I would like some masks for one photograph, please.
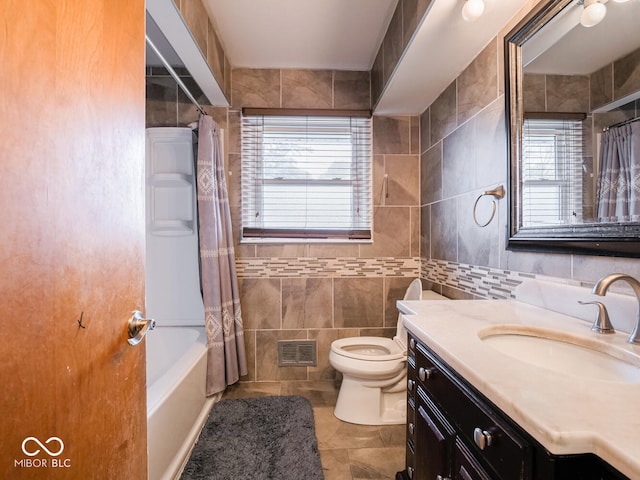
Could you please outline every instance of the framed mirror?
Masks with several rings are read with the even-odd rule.
[[[505,37],[507,124],[509,139],[509,190],[508,249],[633,257],[640,257],[640,37],[638,31],[640,0],[551,0],[540,5]]]

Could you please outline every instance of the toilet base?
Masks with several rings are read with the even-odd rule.
[[[383,425],[402,424],[406,423],[407,398],[406,393],[406,375],[394,385],[387,387],[368,387],[363,384],[363,380],[358,380],[343,374],[343,379],[338,396],[334,412],[337,418],[346,422],[363,425]]]

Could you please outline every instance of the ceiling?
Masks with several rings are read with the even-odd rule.
[[[640,1],[622,3],[606,2],[607,12],[605,18],[594,27],[586,28],[579,23],[582,6],[576,3],[565,9],[565,13],[544,27],[541,31],[545,36],[537,35],[523,45],[523,60],[525,61],[527,73],[574,75],[588,75],[598,70],[605,65],[624,56],[640,47],[640,35],[638,35],[638,21],[640,17]],[[548,40],[543,42],[538,39]]]
[[[399,0],[205,0],[205,4],[223,44],[225,51],[234,67],[257,68],[286,68],[360,70],[370,70]],[[469,23],[462,20],[460,13],[465,0],[432,0],[429,10],[375,109],[375,114],[398,114],[417,115],[423,112],[510,20],[529,0],[485,0],[485,13],[479,20]]]
[[[210,13],[225,50],[234,67],[259,68],[288,68],[354,70],[370,70],[395,8],[398,0],[205,0],[205,5]]]

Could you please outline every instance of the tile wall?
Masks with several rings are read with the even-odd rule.
[[[373,117],[374,242],[370,244],[311,243],[269,244],[236,244],[236,252],[250,371],[246,380],[280,380],[333,379],[335,375],[328,362],[329,344],[337,338],[359,335],[394,335],[397,317],[395,301],[402,296],[411,279],[419,276],[419,118],[401,117]],[[242,107],[370,109],[370,72],[319,70],[239,69],[233,69],[229,121],[229,151],[230,195],[235,231],[239,232],[240,200],[240,116]],[[318,341],[318,367],[277,367],[277,340],[314,339]],[[386,191],[384,187],[384,174],[389,176]]]
[[[218,83],[222,89],[226,97],[229,98],[231,85],[231,65],[229,59],[226,55],[222,44],[219,38],[205,6],[204,0],[173,0],[180,13],[192,36],[210,67]]]
[[[244,380],[286,380],[333,379],[335,375],[328,362],[329,345],[333,340],[347,336],[370,335],[394,336],[397,317],[395,301],[402,297],[409,282],[420,274],[419,133],[419,117],[373,117],[374,242],[369,244],[292,243],[288,244],[240,244],[238,236],[240,229],[240,116],[242,107],[370,109],[370,72],[301,70],[233,69],[231,89],[231,109],[206,107],[206,100],[189,77],[183,79],[196,94],[196,98],[225,130],[225,156],[229,193],[236,240],[236,255],[250,374]],[[198,113],[171,78],[161,69],[149,69],[147,79],[147,126],[185,126],[198,119]],[[277,340],[313,339],[318,341],[318,367],[277,367]],[[384,189],[384,175],[389,179]]]
[[[408,45],[422,20],[434,0],[399,0],[375,59],[371,72],[372,104],[375,106],[393,73],[405,49]]]
[[[506,249],[507,227],[507,198],[498,201],[495,219],[482,229],[473,221],[473,204],[483,191],[501,185],[507,186],[507,136],[505,112],[503,38],[519,19],[513,19],[510,26],[493,39],[469,65],[421,115],[421,277],[435,290],[455,298],[503,298],[511,296],[515,287],[525,278],[541,276],[554,281],[589,285],[605,274],[619,271],[640,277],[640,260],[636,259],[511,251]],[[492,199],[484,197],[478,204],[478,219],[490,218]],[[636,104],[622,108],[606,121],[616,118],[623,119],[638,113]],[[626,75],[627,79],[638,74],[635,66]],[[528,12],[523,10],[520,19]]]

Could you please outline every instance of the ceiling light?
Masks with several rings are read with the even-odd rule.
[[[612,0],[616,3],[625,3],[630,0]]]
[[[462,10],[462,16],[465,21],[471,22],[477,19],[483,14],[485,7],[483,0],[466,0]]]
[[[599,0],[584,0],[584,9],[580,19],[580,23],[585,27],[592,27],[596,25],[602,21],[606,14],[606,9],[605,5],[599,2]]]

